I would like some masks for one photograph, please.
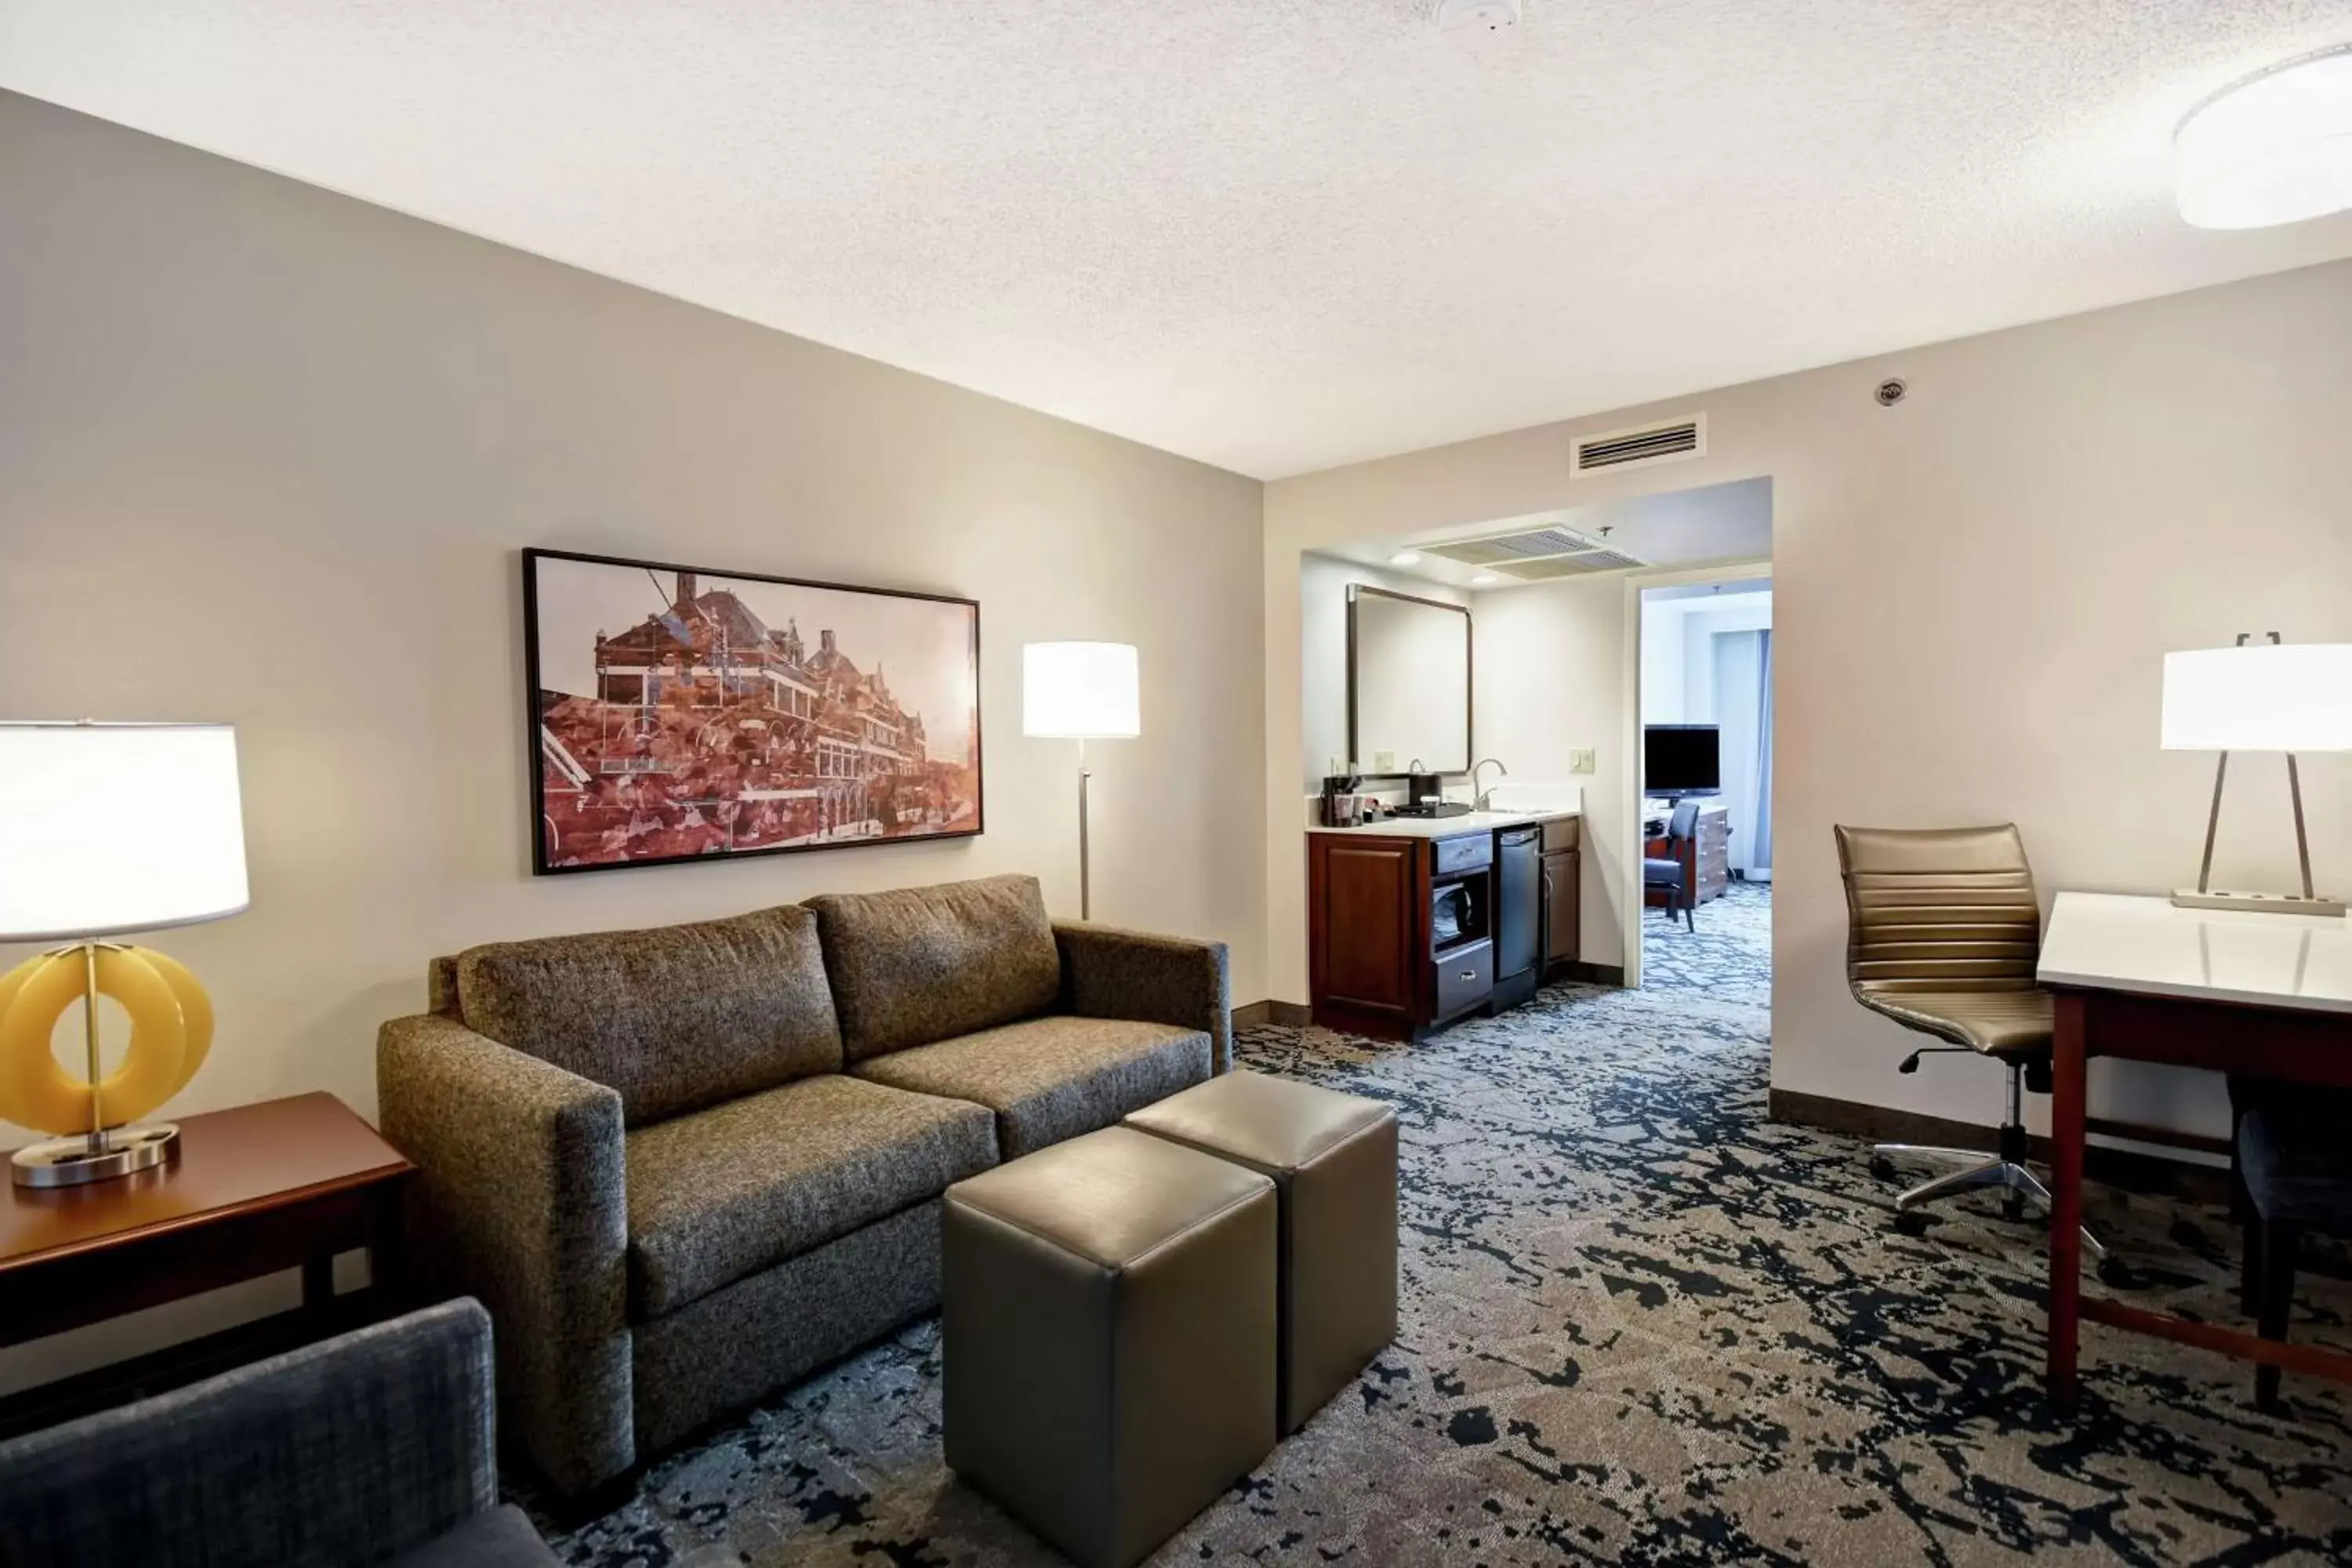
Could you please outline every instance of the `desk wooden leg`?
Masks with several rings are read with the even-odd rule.
[[[2086,1082],[2086,1000],[2079,994],[2060,994],[2055,1000],[2052,1130],[2051,1133],[2052,1201],[2048,1237],[2050,1268],[2045,1386],[2048,1395],[2063,1409],[2073,1409],[2078,1388],[2077,1359],[2080,1302],[2080,1247]]]

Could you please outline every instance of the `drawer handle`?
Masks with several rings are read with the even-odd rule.
[[[1477,972],[1473,969],[1460,972],[1458,978],[1464,981],[1475,980]]]

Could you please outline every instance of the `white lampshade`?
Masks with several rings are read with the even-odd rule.
[[[2182,218],[2200,228],[2241,229],[2294,222],[2352,207],[2352,47],[2295,59],[2235,84],[2195,109],[2177,131],[2175,143],[2176,195]]]
[[[2161,746],[2168,750],[2310,752],[2352,751],[2352,644],[2251,644],[2236,647],[2167,653],[2163,668]]]
[[[1139,734],[1139,689],[1138,651],[1133,646],[1115,643],[1073,641],[1026,644],[1024,648],[1024,732],[1029,736],[1088,739],[1131,738]]]
[[[247,907],[247,892],[234,728],[226,725],[0,721],[0,942],[80,939],[194,923],[236,913]]]

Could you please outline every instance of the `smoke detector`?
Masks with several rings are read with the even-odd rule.
[[[1522,0],[1434,0],[1433,17],[1440,32],[1472,38],[1508,34],[1517,27],[1522,16]]]

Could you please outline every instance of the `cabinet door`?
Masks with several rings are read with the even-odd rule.
[[[1545,854],[1543,860],[1544,889],[1548,935],[1546,957],[1548,963],[1575,961],[1579,954],[1579,943],[1580,852],[1573,849]]]
[[[1415,840],[1402,838],[1352,840],[1319,839],[1309,898],[1315,1000],[1409,1016],[1414,998],[1413,939],[1419,926],[1413,903]]]

